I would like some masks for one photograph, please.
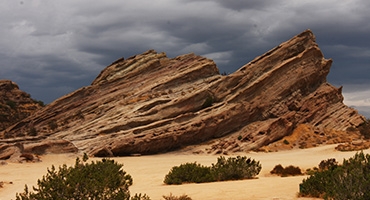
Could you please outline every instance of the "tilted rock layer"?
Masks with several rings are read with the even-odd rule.
[[[318,130],[330,129],[337,130],[345,130],[349,127],[356,127],[365,120],[357,111],[344,105],[340,87],[336,88],[327,83],[326,78],[329,72],[332,61],[324,58],[311,31],[307,30],[250,62],[234,73],[226,76],[221,76],[213,60],[192,54],[183,55],[170,59],[164,54],[151,50],[127,59],[119,59],[103,70],[92,84],[60,98],[33,115],[2,132],[2,144],[9,145],[22,143],[24,151],[32,151],[39,143],[42,151],[47,151],[50,146],[55,143],[63,146],[65,151],[79,150],[95,156],[120,156],[134,154],[154,154],[212,140],[216,151],[223,148],[233,148],[242,151],[260,148],[291,134],[299,124],[308,124]],[[217,138],[224,140],[229,137],[227,146]]]

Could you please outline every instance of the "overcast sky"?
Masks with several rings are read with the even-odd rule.
[[[34,98],[48,103],[83,86],[88,86],[105,67],[120,57],[126,58],[153,48],[159,52],[165,51],[170,58],[190,52],[213,59],[221,72],[231,73],[261,54],[307,29],[311,29],[316,36],[316,41],[326,57],[334,60],[328,80],[334,86],[344,86],[345,104],[355,107],[368,117],[370,116],[370,0],[348,0],[344,1],[330,0],[219,0],[108,0],[101,1],[81,0],[62,0],[58,1],[42,0],[1,0],[0,5],[0,79],[9,79],[17,83],[21,89],[29,93]]]

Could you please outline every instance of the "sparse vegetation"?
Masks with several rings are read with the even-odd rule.
[[[214,98],[210,95],[209,94],[205,100],[202,105],[202,109],[212,106],[212,105],[214,102]]]
[[[188,196],[186,195],[185,194],[180,196],[176,196],[172,195],[172,193],[169,194],[171,195],[166,195],[168,196],[164,195],[162,196],[164,200],[191,200],[193,199]]]
[[[16,109],[17,107],[17,106],[16,102],[15,102],[11,100],[7,100],[6,103],[11,109]]]
[[[32,99],[34,103],[36,103],[42,107],[46,106],[45,105],[45,103],[44,102],[40,100]]]
[[[240,142],[243,138],[240,134],[237,139],[238,139]]]
[[[212,166],[208,167],[195,163],[188,163],[173,167],[170,171],[165,177],[164,182],[166,184],[198,183],[218,181],[249,179],[254,177],[258,175],[261,170],[261,164],[257,161],[253,160],[250,158],[238,156],[236,157],[231,157],[227,159],[221,155],[218,159],[216,164],[212,164]]]
[[[113,160],[107,159],[103,159],[100,161],[87,163],[87,157],[85,154],[83,161],[77,158],[74,166],[68,168],[66,165],[60,166],[58,171],[53,165],[47,172],[47,175],[37,182],[37,187],[33,187],[33,191],[30,191],[26,185],[23,193],[16,194],[16,200],[43,200],[66,199],[94,199],[99,200],[130,199],[129,186],[131,186],[133,181],[131,176],[121,169],[123,165],[117,163]],[[139,194],[132,197],[131,200],[149,200],[148,196]]]
[[[321,161],[318,166],[319,167],[318,170],[321,171],[330,170],[336,168],[338,165],[338,163],[335,158],[329,158],[331,159],[323,160]]]
[[[192,183],[198,183],[211,182],[214,180],[213,179],[210,168],[196,163],[196,162],[192,163],[188,163],[173,167],[169,173],[165,176],[164,183],[169,185],[173,184]]]
[[[323,161],[319,164],[319,169],[311,174],[311,175],[300,184],[300,196],[311,197],[317,197],[327,199],[370,199],[370,155],[361,152],[355,154],[352,158],[344,159],[342,165],[337,165],[336,160],[330,159]]]
[[[250,179],[258,175],[262,168],[260,162],[250,158],[248,158],[245,156],[229,157],[227,160],[224,156],[220,156],[218,159],[216,164],[212,164],[212,171],[213,175],[217,181],[235,180],[246,179]]]
[[[150,197],[145,194],[135,194],[134,196],[129,199],[131,200],[151,200]]]
[[[284,168],[281,164],[279,164],[274,167],[272,171],[270,171],[271,174],[275,174],[283,177],[290,176],[302,175],[303,174],[300,168],[290,165],[289,166]]]

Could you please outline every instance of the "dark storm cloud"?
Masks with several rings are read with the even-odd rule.
[[[222,6],[223,7],[234,10],[238,11],[245,10],[263,10],[270,6],[272,6],[276,5],[277,2],[274,0],[247,0],[249,1],[241,0],[232,0],[228,1],[220,0],[183,0],[183,3],[190,2],[216,2]],[[286,2],[282,0],[278,3],[283,3]]]
[[[240,11],[241,10],[251,10],[255,9],[259,10],[264,9],[270,5],[273,5],[277,3],[272,0],[251,0],[247,1],[243,0],[238,0],[226,1],[218,0],[217,2],[221,4],[223,6],[231,9]]]
[[[198,0],[120,1],[116,0],[92,2],[85,0],[75,1],[69,0],[61,1],[31,0],[21,4],[15,1],[7,0],[0,3],[0,21],[3,25],[0,29],[0,46],[0,78],[14,80],[24,89],[35,97],[48,102],[80,87],[90,84],[102,69],[120,57],[128,57],[152,49],[166,52],[169,57],[191,52],[214,59],[221,71],[231,73],[256,57],[306,29],[311,29],[316,36],[317,41],[326,58],[332,58],[334,62],[328,80],[336,86],[343,85],[345,94],[355,96],[355,92],[367,91],[370,80],[369,76],[370,46],[369,34],[370,30],[368,9],[370,2],[364,0],[342,1],[302,1],[286,0],[282,1],[268,0],[253,0],[249,1],[237,0],[224,1]],[[356,96],[360,100],[350,101],[356,106],[370,106],[366,101],[367,94]]]
[[[42,100],[46,102],[50,102],[63,95],[76,90],[76,85],[89,85],[93,80],[90,71],[77,67],[79,64],[67,59],[51,55],[47,55],[45,56],[23,56],[21,59],[17,58],[13,59],[12,62],[8,63],[7,67],[12,68],[7,71],[3,71],[7,76],[7,78],[15,82],[24,90],[31,94],[33,98],[43,97]]]

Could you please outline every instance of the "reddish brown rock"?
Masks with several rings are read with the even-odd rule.
[[[285,42],[247,64],[234,73],[227,76],[221,76],[214,62],[206,58],[192,54],[188,54],[168,59],[165,54],[151,50],[127,59],[119,59],[103,70],[90,86],[85,87],[58,99],[36,114],[21,121],[3,132],[3,143],[12,144],[11,140],[21,140],[27,136],[27,145],[41,144],[43,140],[61,140],[66,141],[80,150],[96,156],[118,156],[136,154],[151,154],[174,150],[189,145],[212,140],[213,148],[206,150],[210,153],[229,151],[242,151],[260,148],[291,134],[299,124],[308,124],[318,129],[344,130],[349,127],[356,127],[366,119],[354,110],[344,105],[340,87],[336,88],[327,83],[326,78],[329,72],[332,61],[324,58],[311,31],[308,30]]]
[[[0,131],[4,130],[10,126],[29,116],[38,110],[42,108],[42,102],[37,101],[31,98],[30,95],[25,92],[20,90],[17,84],[9,80],[0,80]]]

